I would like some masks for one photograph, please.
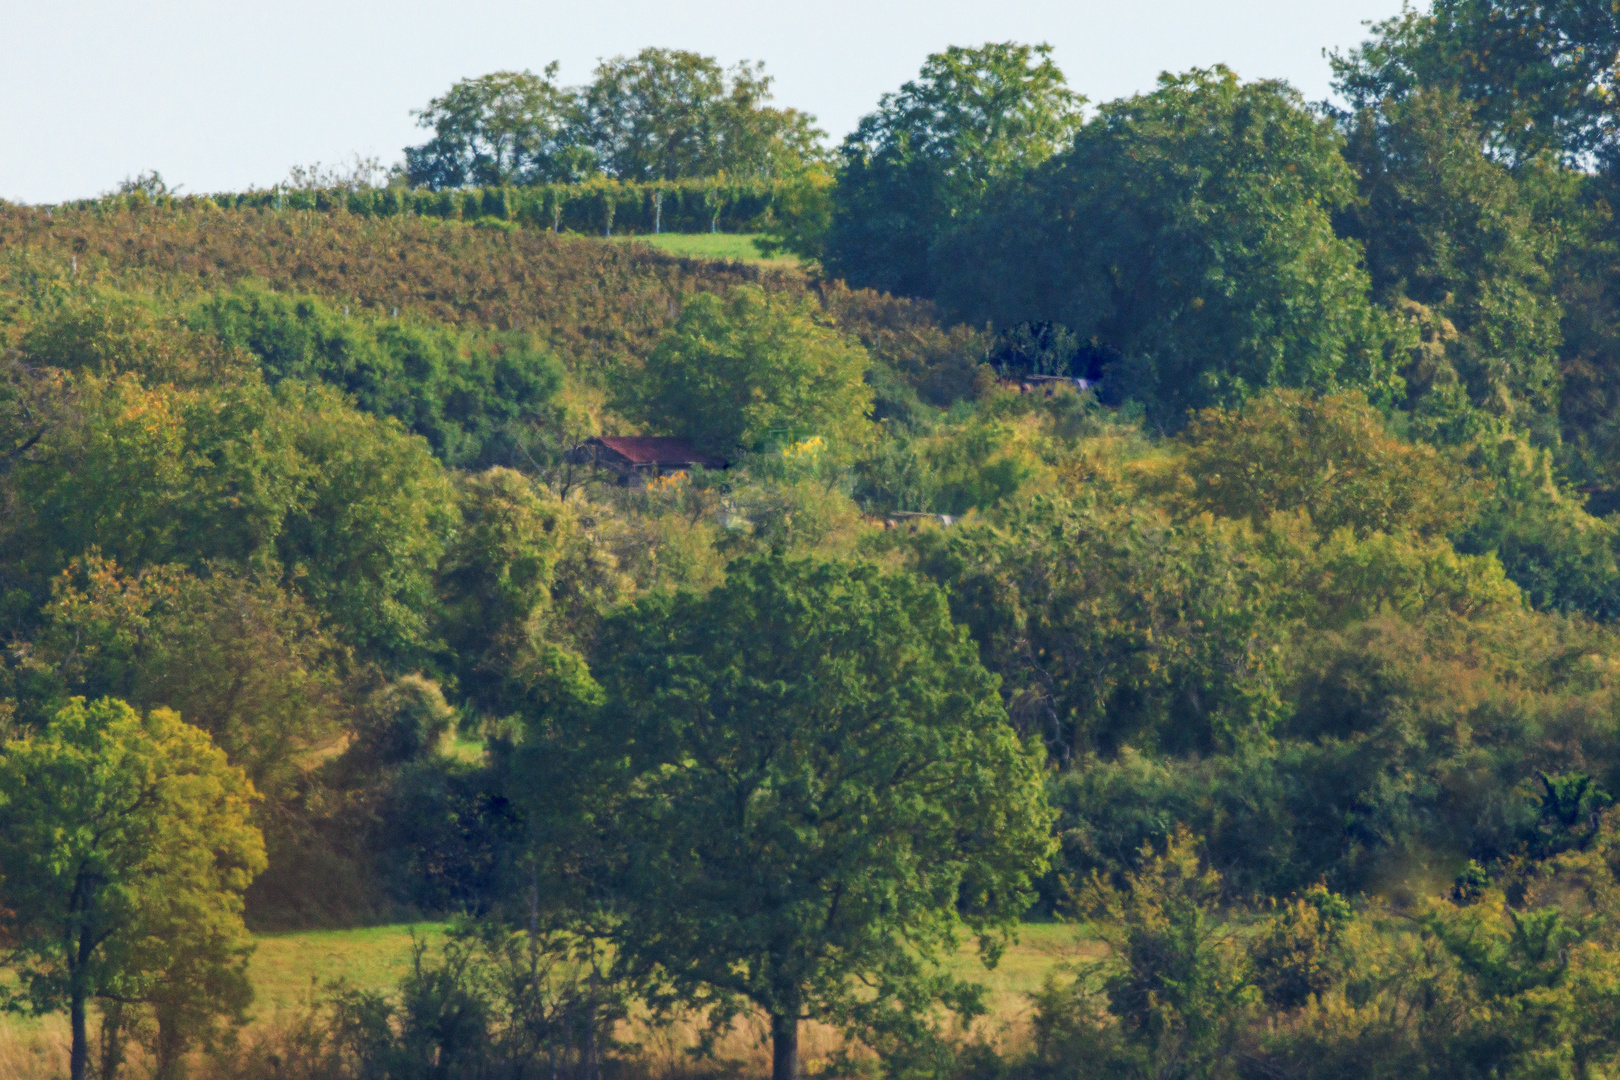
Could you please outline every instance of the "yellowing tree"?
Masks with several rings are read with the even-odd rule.
[[[1356,532],[1444,536],[1474,511],[1480,485],[1473,475],[1429,445],[1409,442],[1388,430],[1378,412],[1357,392],[1318,397],[1302,391],[1279,389],[1252,398],[1240,410],[1206,409],[1195,416],[1181,437],[1187,449],[1186,472],[1191,481],[1191,509],[1234,518],[1250,518],[1257,527],[1273,514],[1305,511],[1323,535],[1344,527]]]
[[[90,704],[76,698],[38,735],[12,742],[0,751],[0,935],[8,947],[3,962],[18,974],[21,985],[11,993],[38,1013],[67,1008],[71,1022],[71,1080],[84,1080],[88,1063],[86,1012],[91,1000],[151,1004],[160,1024],[159,1072],[171,1072],[185,1028],[210,1015],[242,1011],[251,995],[244,972],[248,952],[242,918],[242,892],[266,864],[262,836],[249,820],[255,789],[204,733],[165,709],[141,716],[120,700],[105,698]]]

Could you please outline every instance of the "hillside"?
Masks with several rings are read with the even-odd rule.
[[[1620,427],[1605,404],[1620,391],[1620,142],[1612,120],[1620,18],[1442,2],[1376,26],[1363,49],[1330,58],[1346,113],[1218,66],[1163,76],[1150,92],[1088,106],[1042,45],[996,42],[935,53],[831,154],[806,114],[771,106],[763,70],[660,47],[602,62],[590,84],[562,87],[553,68],[463,79],[418,115],[433,132],[399,170],[301,171],[277,188],[182,199],[151,172],[83,204],[0,208],[0,1011],[0,1080],[66,1059],[71,1079],[524,1080],[989,1080],[1564,1079],[1620,1076]],[[1535,60],[1578,34],[1601,63]]]
[[[535,332],[583,382],[601,386],[616,367],[635,366],[674,320],[685,297],[746,282],[794,295],[814,293],[836,321],[930,396],[946,402],[964,393],[986,348],[970,335],[943,327],[929,304],[814,283],[795,269],[672,254],[646,243],[610,241],[496,223],[472,224],[429,218],[362,218],[340,212],[201,209],[179,201],[165,207],[113,211],[0,207],[0,247],[5,253],[5,277],[0,282],[0,303],[14,329],[26,309],[77,288],[105,285],[180,303],[250,278],[285,291],[312,293],[376,317],[419,316],[450,326]]]
[[[808,287],[802,275],[677,256],[525,228],[486,228],[428,218],[359,218],[340,213],[195,210],[181,206],[109,214],[8,208],[0,212],[0,244],[8,251],[10,289],[41,288],[41,282],[105,284],[181,300],[252,278],[284,290],[314,293],[380,316],[398,309],[455,325],[486,329],[538,331],[576,371],[595,372],[644,353],[672,319],[681,298],[699,290],[720,290],[744,280],[801,291]]]

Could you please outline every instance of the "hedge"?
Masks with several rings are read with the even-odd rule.
[[[446,219],[508,221],[528,226],[601,235],[642,235],[656,232],[757,232],[767,222],[783,183],[700,180],[658,182],[642,184],[601,180],[584,183],[437,191],[401,188],[288,190],[273,189],[205,196],[161,197],[156,202],[226,209],[252,209],[342,212],[369,217],[413,215]],[[70,203],[80,209],[115,210],[150,205],[151,201],[143,192]]]

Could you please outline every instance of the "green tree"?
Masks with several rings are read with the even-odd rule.
[[[515,680],[521,679],[543,638],[556,568],[572,530],[572,520],[561,501],[520,473],[507,469],[494,469],[463,478],[457,488],[462,522],[438,572],[444,637],[462,693],[488,711],[504,713]]]
[[[0,351],[0,486],[18,465],[26,463],[33,448],[55,430],[73,421],[77,408],[76,396],[64,371],[52,367],[26,363],[15,350]],[[7,526],[15,526],[18,519],[15,507],[6,507],[13,512],[0,515],[0,543],[4,542]]]
[[[553,62],[540,77],[529,71],[503,71],[459,81],[446,93],[415,113],[421,126],[434,130],[433,138],[423,145],[405,148],[405,171],[410,184],[438,189],[530,183],[574,179],[583,163],[567,139],[575,106],[572,93],[554,83],[557,65]]]
[[[1357,173],[1361,198],[1343,209],[1338,220],[1343,231],[1363,244],[1374,295],[1398,308],[1404,298],[1423,306],[1420,319],[1449,325],[1437,348],[1413,351],[1403,373],[1407,386],[1405,408],[1413,413],[1419,430],[1438,441],[1463,442],[1483,427],[1466,415],[1471,409],[1502,417],[1552,443],[1556,438],[1561,311],[1549,272],[1555,248],[1536,218],[1533,196],[1507,168],[1484,155],[1473,109],[1450,90],[1420,90],[1359,112],[1351,122],[1345,156]]]
[[[834,195],[837,189],[835,177],[827,164],[817,163],[776,187],[773,197],[771,215],[761,226],[761,236],[754,241],[759,251],[768,258],[787,252],[798,255],[801,259],[820,263],[825,254],[825,241],[830,225]]]
[[[170,565],[127,574],[112,560],[93,554],[77,559],[54,580],[36,632],[11,650],[23,722],[39,728],[72,697],[118,697],[139,709],[172,708],[205,732],[274,804],[287,795],[303,773],[298,759],[332,739],[342,710],[336,667],[342,652],[298,597],[266,579],[245,579],[215,565],[195,576]]]
[[[1163,77],[1156,92],[1110,103],[1076,135],[1074,146],[1001,194],[939,246],[940,299],[962,317],[1009,327],[1028,322],[1060,323],[1112,359],[1105,375],[1113,394],[1142,402],[1154,427],[1178,430],[1189,409],[1236,402],[1267,386],[1360,387],[1376,402],[1387,402],[1399,385],[1384,350],[1387,331],[1368,299],[1368,281],[1356,245],[1334,234],[1332,214],[1355,197],[1354,177],[1341,154],[1342,141],[1330,122],[1315,115],[1293,89],[1279,82],[1240,83],[1232,72],[1220,67]]]
[[[1580,177],[1578,198],[1577,235],[1560,245],[1554,274],[1564,314],[1558,413],[1561,425],[1560,464],[1573,482],[1606,496],[1605,504],[1612,508],[1620,491],[1620,301],[1620,235],[1613,207],[1620,203],[1613,169],[1600,175]]]
[[[633,387],[627,387],[622,395],[640,403],[640,411],[652,425],[671,434],[689,437],[721,455],[754,448],[771,439],[790,441],[820,435],[834,443],[858,438],[871,408],[871,392],[864,380],[869,361],[866,350],[825,323],[811,302],[766,292],[757,286],[736,286],[724,297],[703,293],[690,299],[675,325],[653,351]]]
[[[1523,161],[1548,150],[1573,158],[1613,155],[1616,135],[1613,104],[1620,64],[1620,13],[1608,4],[1567,0],[1436,0],[1426,11],[1406,7],[1400,14],[1373,26],[1373,37],[1358,48],[1331,56],[1336,88],[1356,110],[1372,108],[1385,100],[1402,98],[1426,88],[1453,90],[1474,107],[1489,146],[1511,160]]]
[[[402,671],[420,664],[429,645],[435,607],[434,572],[454,524],[454,493],[448,477],[422,440],[408,435],[393,421],[356,412],[329,392],[289,383],[277,389],[277,402],[291,414],[292,447],[309,472],[305,498],[288,509],[275,549],[287,580],[330,620],[342,641]]]
[[[616,180],[640,182],[710,177],[722,173],[733,179],[791,176],[819,158],[821,133],[808,113],[769,107],[771,80],[760,63],[740,63],[728,73],[712,58],[686,51],[648,47],[632,57],[619,56],[599,63],[592,82],[580,90],[579,142],[590,149],[596,166]]]
[[[211,385],[241,377],[246,357],[230,352],[229,344],[190,329],[175,315],[161,311],[155,304],[111,289],[93,289],[46,313],[26,327],[20,349],[30,362],[70,371],[88,371],[106,379],[132,372],[147,386],[168,383],[190,386]]]
[[[1162,853],[1144,852],[1143,868],[1127,876],[1127,887],[1120,891],[1094,876],[1083,897],[1111,950],[1105,984],[1111,1010],[1146,1056],[1147,1076],[1209,1080],[1233,1075],[1234,1042],[1246,1015],[1258,1001],[1244,958],[1229,930],[1213,919],[1220,877],[1201,863],[1196,840],[1179,828]]]
[[[446,475],[423,441],[403,432],[395,422],[355,411],[330,390],[287,380],[272,391],[254,377],[210,392],[141,387],[131,375],[109,382],[84,373],[64,388],[77,403],[70,420],[51,426],[29,451],[26,466],[0,477],[20,512],[0,535],[5,545],[0,567],[9,588],[43,606],[52,579],[74,559],[96,547],[131,572],[170,562],[196,568],[209,561],[228,563],[248,573],[268,572],[304,596],[344,644],[362,650],[366,658],[404,666],[422,662],[433,609],[433,570],[453,521],[453,493]]]
[[[775,1080],[797,1075],[799,1023],[808,1018],[833,1023],[869,1040],[922,1036],[932,1002],[971,1014],[978,992],[939,968],[965,928],[977,934],[989,960],[1028,903],[1030,883],[1044,868],[1050,845],[1039,754],[1020,745],[966,636],[951,623],[942,592],[909,575],[882,571],[874,565],[770,557],[733,563],[726,583],[708,593],[654,594],[608,621],[595,656],[603,703],[575,718],[585,729],[582,769],[617,760],[626,771],[607,787],[616,844],[610,890],[617,913],[612,933],[626,965],[664,972],[676,993],[724,1020],[746,1001],[770,1016]]]
[[[1454,537],[1458,550],[1478,554],[1493,553],[1537,609],[1583,614],[1606,621],[1620,618],[1620,518],[1595,518],[1585,510],[1584,498],[1560,482],[1550,451],[1531,446],[1523,437],[1503,436],[1481,440],[1473,454],[1478,467],[1494,480],[1494,492],[1471,522]]]
[[[1249,735],[1270,730],[1285,713],[1280,647],[1286,629],[1271,618],[1269,594],[1272,569],[1263,555],[1223,522],[1194,521],[1177,529],[1148,507],[1112,508],[1092,499],[1069,500],[1041,497],[1005,515],[1001,523],[971,522],[918,539],[920,570],[948,590],[954,616],[970,629],[986,666],[1000,677],[1009,713],[1022,732],[1044,740],[1059,759],[1116,753],[1123,745],[1146,746],[1164,752],[1226,752]]]
[[[280,293],[250,282],[201,302],[191,312],[192,323],[212,331],[221,343],[258,359],[265,381],[273,386],[288,379],[329,384],[350,396],[362,411],[398,419],[403,426],[426,439],[441,459],[459,468],[490,464],[510,453],[513,427],[545,417],[563,379],[562,365],[526,334],[471,334],[432,324],[420,325],[349,315],[316,296]]]
[[[164,709],[142,716],[114,698],[88,705],[75,699],[40,734],[7,744],[0,753],[0,890],[9,963],[22,979],[17,993],[38,1012],[67,1008],[71,1023],[70,1077],[84,1080],[88,1063],[87,1006],[97,997],[141,1001],[201,956],[210,957],[207,973],[241,971],[246,958],[241,893],[265,864],[262,837],[248,821],[256,794],[243,772],[230,766],[205,734]],[[214,1007],[231,1008],[234,987]],[[211,939],[225,949],[198,946]],[[201,973],[187,969],[188,982]]]
[[[1321,996],[1343,978],[1345,965],[1344,933],[1352,915],[1348,902],[1319,884],[1275,908],[1249,948],[1255,981],[1267,1003],[1278,1009],[1296,1009]]]
[[[830,276],[845,278],[852,284],[908,295],[931,295],[929,256],[932,243],[988,194],[997,181],[1020,174],[1065,148],[1080,123],[1083,98],[1069,90],[1046,45],[1031,46],[1009,42],[971,48],[953,47],[928,57],[917,79],[881,99],[877,110],[864,118],[839,149],[838,182],[832,193],[831,217],[822,249],[803,253],[821,258]]]

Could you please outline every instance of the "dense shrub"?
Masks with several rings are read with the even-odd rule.
[[[512,426],[539,418],[561,386],[562,367],[527,334],[469,334],[440,326],[384,321],[364,316],[354,318],[316,297],[279,294],[253,283],[241,283],[228,293],[205,299],[193,309],[192,323],[215,333],[224,347],[241,350],[257,358],[270,385],[289,379],[327,383],[350,395],[362,410],[398,419],[408,429],[426,438],[440,459],[457,466],[483,465],[509,456]]]

